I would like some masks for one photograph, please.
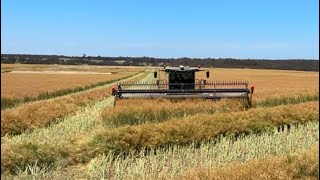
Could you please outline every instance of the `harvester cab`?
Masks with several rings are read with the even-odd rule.
[[[168,89],[184,89],[182,90],[191,89],[195,89],[195,72],[196,72],[200,71],[200,67],[196,68],[180,66],[181,67],[165,67],[164,70],[166,73],[168,77]],[[155,76],[156,78],[157,76],[157,71],[154,72]],[[206,72],[209,73],[209,71]]]
[[[115,97],[115,99],[130,98],[166,98],[173,99],[196,98],[212,99],[233,98],[243,99],[251,107],[252,95],[254,90],[254,86],[248,87],[248,81],[219,81],[207,80],[210,76],[210,71],[206,71],[206,79],[196,79],[196,73],[203,71],[200,66],[196,67],[186,67],[182,66],[176,67],[172,67],[164,66],[163,69],[156,70],[153,72],[154,82],[144,82],[136,83],[122,82],[118,82],[116,88],[113,88],[112,93]],[[160,79],[158,73],[164,71],[168,78]]]

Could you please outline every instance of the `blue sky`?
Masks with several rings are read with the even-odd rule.
[[[319,0],[198,0],[68,0],[1,0],[1,53],[50,54],[77,56],[84,54],[94,56],[143,56],[173,58],[181,57],[214,58],[227,58],[292,59],[296,58],[319,59]]]

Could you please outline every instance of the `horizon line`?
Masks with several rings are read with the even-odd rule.
[[[118,57],[131,58],[145,58],[164,59],[185,59],[183,58],[190,59],[226,59],[245,60],[314,60],[319,61],[319,57],[318,59],[312,58],[244,58],[226,57],[208,57],[204,58],[196,57],[188,57],[184,56],[180,57],[163,57],[145,56],[111,56],[93,55],[87,55],[84,57],[99,57],[99,56],[103,58],[106,57],[115,57],[120,58]],[[72,55],[54,54],[35,54],[15,53],[1,53],[1,55],[27,55],[46,56],[57,56],[76,57],[82,57],[84,56]]]

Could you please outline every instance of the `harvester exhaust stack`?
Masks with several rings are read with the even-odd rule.
[[[179,67],[164,67],[164,71],[166,72],[168,76],[167,80],[161,80],[159,79],[154,82],[142,82],[138,83],[120,82],[117,83],[117,88],[112,88],[112,93],[115,97],[115,99],[130,98],[165,98],[172,99],[195,98],[215,99],[230,98],[238,98],[245,100],[250,107],[252,100],[252,95],[254,91],[254,85],[248,88],[249,84],[247,81],[210,81],[202,79],[198,80],[195,79],[195,72],[202,71],[205,70],[200,70],[200,67],[185,67],[181,66]],[[152,76],[156,79],[158,76],[156,70]],[[209,71],[206,71],[206,77],[208,78],[210,75]]]

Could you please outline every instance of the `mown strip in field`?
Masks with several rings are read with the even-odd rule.
[[[190,180],[199,179],[222,180],[228,179],[229,180],[246,180],[254,178],[255,179],[319,179],[319,144],[311,149],[306,150],[280,157],[272,157],[267,159],[255,160],[247,162],[239,162],[231,163],[227,165],[221,167],[215,168],[198,168],[190,170],[182,176],[175,177],[175,179]]]
[[[65,165],[69,165],[87,162],[103,153],[111,153],[119,154],[133,152],[138,152],[145,148],[152,148],[183,144],[194,142],[200,142],[207,139],[215,140],[222,134],[247,133],[260,133],[281,125],[288,124],[295,124],[318,120],[319,116],[319,106],[318,102],[310,102],[293,105],[280,106],[271,108],[261,108],[251,109],[245,112],[225,113],[220,113],[212,115],[197,115],[185,118],[173,120],[157,124],[147,124],[136,126],[127,126],[111,129],[99,129],[92,131],[90,136],[86,137],[81,136],[81,138],[60,146],[54,145],[50,142],[45,143],[39,142],[25,141],[13,144],[1,143],[2,149],[1,166],[3,171],[12,171],[17,167],[26,167],[27,165],[36,163],[46,165],[61,163]]]
[[[81,107],[85,106],[89,104],[103,99],[111,95],[111,84],[105,88],[97,87],[99,89],[91,89],[80,93],[76,93],[63,97],[42,101],[38,101],[22,105],[15,108],[1,111],[1,136],[8,135],[16,135],[25,132],[31,131],[36,128],[43,127],[68,114],[73,113]],[[131,77],[129,81],[135,81],[139,80],[147,74],[143,73]]]
[[[21,98],[11,98],[1,97],[1,110],[12,108],[24,103],[36,101],[40,100],[44,100],[62,96],[74,93],[83,91],[97,87],[102,86],[118,81],[128,78],[132,77],[142,72],[139,72],[132,75],[124,77],[106,81],[102,82],[95,83],[90,85],[86,85],[82,87],[71,88],[63,89],[51,92],[43,92],[36,96],[28,96]]]

